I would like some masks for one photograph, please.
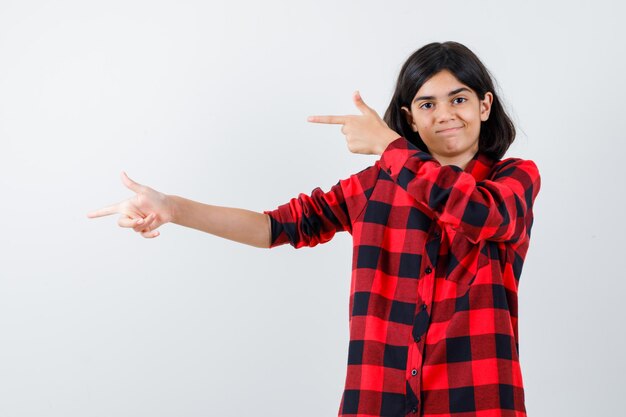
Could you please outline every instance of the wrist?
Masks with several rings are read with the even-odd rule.
[[[169,219],[168,221],[175,224],[179,224],[179,217],[181,198],[175,195],[165,195],[166,205],[168,209]]]
[[[382,136],[382,140],[379,144],[379,148],[377,151],[377,155],[382,155],[389,145],[391,143],[401,137],[401,135],[390,129]]]

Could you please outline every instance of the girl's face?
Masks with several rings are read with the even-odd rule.
[[[481,122],[488,119],[493,97],[492,92],[486,92],[483,100],[479,100],[477,94],[467,86],[463,84],[448,70],[442,70],[434,75],[425,82],[417,92],[411,104],[411,108],[401,107],[408,121],[414,132],[418,132],[422,140],[428,148],[430,154],[443,165],[453,164],[464,168],[478,150],[478,145]]]

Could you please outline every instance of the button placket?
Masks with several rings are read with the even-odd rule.
[[[427,310],[422,307],[419,312],[416,316],[414,320],[412,332],[415,341],[418,342],[421,340],[421,336],[425,334],[428,328],[429,319],[429,315]]]

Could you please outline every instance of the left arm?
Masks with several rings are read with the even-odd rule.
[[[532,206],[540,187],[540,176],[535,163],[529,160],[510,159],[500,162],[491,180],[477,181],[472,175],[453,165],[442,166],[430,155],[418,149],[404,138],[400,137],[389,144],[381,156],[380,165],[394,181],[419,203],[424,205],[434,212],[439,222],[457,230],[474,243],[482,240],[505,241],[516,241],[526,232],[532,220]]]

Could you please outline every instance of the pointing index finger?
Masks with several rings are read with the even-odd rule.
[[[92,218],[100,217],[109,215],[114,214],[118,212],[118,206],[117,204],[109,206],[91,212],[87,214],[87,217]]]
[[[347,116],[335,116],[330,115],[326,116],[309,116],[307,120],[307,121],[315,123],[332,124],[345,124],[347,120]]]

